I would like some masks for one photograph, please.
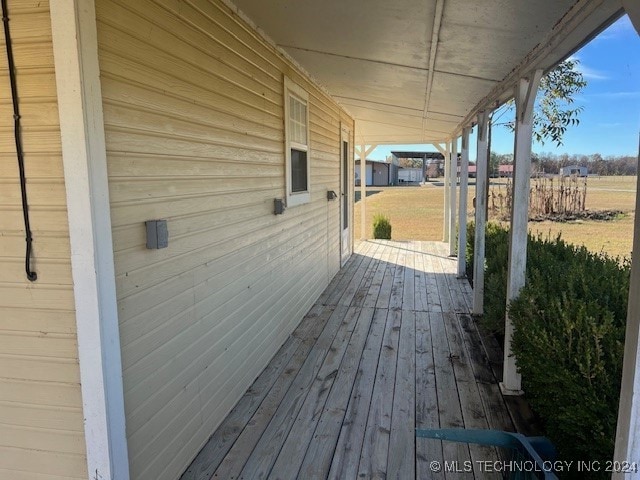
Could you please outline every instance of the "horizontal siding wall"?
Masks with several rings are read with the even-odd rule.
[[[34,252],[34,266],[39,278],[35,283],[27,281],[24,268],[25,241],[18,167],[15,149],[11,98],[4,33],[0,35],[0,342],[0,479],[17,480],[87,478],[81,396],[65,190],[61,152],[49,10],[47,1],[9,0],[8,6],[22,121],[22,133]]]
[[[340,266],[339,201],[327,202],[326,190],[339,191],[341,121],[353,129],[353,121],[326,95],[316,88],[221,2],[202,0],[96,0],[115,258],[123,363],[126,416],[132,479],[176,479],[305,314]],[[311,142],[311,203],[288,209],[283,216],[273,216],[273,199],[285,197],[283,109],[283,74],[309,91]],[[162,218],[168,220],[169,248],[154,251],[145,249],[145,220]]]

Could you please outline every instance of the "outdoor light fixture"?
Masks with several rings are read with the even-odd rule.
[[[276,198],[275,200],[274,198],[274,214],[276,215],[280,215],[284,213],[285,209],[284,201],[285,200]]]
[[[151,220],[145,222],[146,228],[146,249],[160,249],[168,247],[168,235],[167,220]]]

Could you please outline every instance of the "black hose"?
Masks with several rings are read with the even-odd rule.
[[[7,54],[8,66],[12,96],[14,125],[14,134],[19,170],[24,223],[25,227],[26,252],[25,257],[25,269],[27,277],[32,282],[37,279],[37,273],[31,270],[32,236],[30,227],[25,173],[24,162],[24,156],[22,148],[20,117],[15,70],[9,25],[8,9],[6,0],[2,0],[2,19],[4,26],[5,42]]]

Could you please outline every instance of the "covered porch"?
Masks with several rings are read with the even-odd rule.
[[[494,337],[483,335],[470,314],[473,301],[469,281],[458,277],[456,260],[448,257],[448,245],[438,242],[369,240],[357,244],[355,252],[249,390],[229,414],[181,478],[185,480],[217,478],[444,478],[444,468],[463,470],[465,464],[475,466],[475,474],[465,472],[461,478],[501,478],[498,474],[481,470],[480,461],[498,460],[498,452],[492,448],[415,438],[415,428],[473,428],[528,432],[532,421],[520,397],[503,397],[498,384],[502,370],[502,351]]]

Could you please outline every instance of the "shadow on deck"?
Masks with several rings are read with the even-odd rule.
[[[471,289],[466,279],[456,279],[456,261],[446,256],[444,244],[433,242],[367,241],[359,244],[345,267],[338,273],[305,318],[203,448],[181,479],[334,478],[346,479],[365,478],[445,478],[443,471],[435,472],[431,462],[447,463],[456,470],[465,470],[465,465],[473,465],[475,472],[447,472],[446,478],[502,478],[497,474],[478,471],[479,462],[499,459],[493,448],[415,438],[415,429],[455,427],[526,431],[530,420],[521,406],[522,399],[503,399],[498,386],[502,359],[501,349],[493,337],[483,335],[470,315]]]

